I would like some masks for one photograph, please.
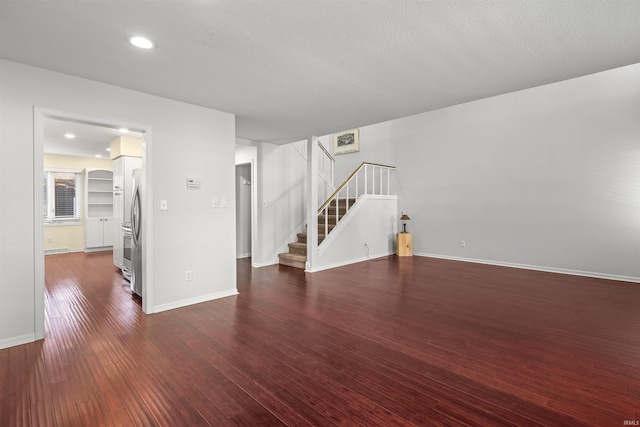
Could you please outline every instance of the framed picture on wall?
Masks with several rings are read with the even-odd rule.
[[[350,153],[354,152],[358,152],[360,148],[359,141],[359,129],[354,129],[334,134],[334,155]]]

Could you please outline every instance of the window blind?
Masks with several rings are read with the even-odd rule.
[[[78,203],[80,187],[79,183],[80,177],[80,173],[53,171],[48,171],[44,173],[44,196],[45,220],[50,221],[59,220],[80,219],[80,213]]]

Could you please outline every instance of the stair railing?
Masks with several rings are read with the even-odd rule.
[[[321,150],[322,154],[318,160],[318,175],[326,185],[330,191],[335,191],[334,179],[335,159],[329,152],[325,146],[318,140],[318,146]],[[293,142],[293,146],[306,161],[307,158],[306,147],[302,148],[299,146],[298,142]]]
[[[330,216],[335,216],[335,226],[339,223],[340,219],[345,216],[355,203],[364,195],[391,195],[391,172],[396,169],[395,166],[390,166],[366,162],[362,162],[351,174],[334,192],[323,204],[318,210],[318,215],[323,215],[324,219],[323,224],[318,224],[324,227],[324,232],[325,240],[329,232],[329,220]],[[345,211],[344,215],[340,216],[340,209],[341,205],[345,205]],[[335,205],[335,214],[329,214],[329,208]],[[353,200],[353,205],[349,200]],[[344,199],[344,203],[340,202]]]
[[[334,181],[334,177],[335,159],[329,152],[325,146],[318,140],[318,145],[321,150],[323,154],[319,159],[318,170],[321,177],[330,187],[331,189],[335,191]]]

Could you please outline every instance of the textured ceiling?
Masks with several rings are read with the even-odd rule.
[[[11,60],[237,114],[237,137],[258,141],[285,142],[374,123],[640,62],[640,1],[539,0],[521,1],[444,0],[424,1],[378,1],[344,0],[335,1],[213,0],[173,1],[107,0],[0,0],[0,57]],[[157,49],[142,52],[126,44],[128,35],[143,34],[155,40]]]

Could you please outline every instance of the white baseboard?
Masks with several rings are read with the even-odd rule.
[[[68,253],[73,253],[84,252],[84,248],[77,248],[73,249],[65,248],[56,248],[52,249],[45,249],[44,253],[47,255],[61,254]]]
[[[87,253],[105,251],[109,251],[113,250],[113,247],[111,246],[104,246],[106,247],[87,248],[84,249],[84,252]]]
[[[279,261],[265,261],[267,262],[257,263],[252,263],[252,267],[258,268],[275,265],[279,264]]]
[[[235,295],[239,294],[236,288],[228,290],[219,292],[211,294],[204,295],[199,297],[191,298],[170,303],[159,305],[154,307],[154,313],[157,313],[191,305],[213,300]]]
[[[414,253],[414,256],[426,257],[450,260],[467,262],[506,267],[554,273],[563,274],[586,277],[629,282],[640,283],[640,277],[623,276],[575,270],[541,266],[513,263],[492,261],[468,258],[425,253]]]
[[[389,256],[394,254],[392,251],[387,253],[382,253],[366,257],[361,257],[353,259],[347,260],[342,261],[318,267],[311,269],[305,269],[305,273],[306,272],[312,273],[344,266],[361,262],[373,260],[384,257]]]
[[[36,341],[35,333],[30,333],[32,334],[27,334],[15,337],[0,340],[0,349],[2,349],[29,343]]]
[[[236,256],[236,259],[246,258],[251,257],[251,253],[246,253],[244,254],[240,254]]]

